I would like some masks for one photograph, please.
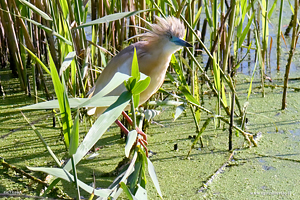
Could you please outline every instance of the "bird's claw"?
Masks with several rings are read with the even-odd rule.
[[[144,141],[147,141],[147,135],[141,130],[137,127],[136,126],[136,130],[138,134],[139,134],[143,137]]]
[[[148,156],[148,150],[146,146],[147,145],[148,145],[147,139],[147,135],[141,130],[137,127],[136,126],[136,130],[138,134],[142,136],[143,137],[138,137],[137,141],[144,147],[146,154],[147,158]],[[116,122],[116,123],[125,133],[127,135],[129,131],[119,120],[114,121]],[[132,119],[123,111],[122,114],[126,120],[127,120],[130,125],[133,125]]]
[[[147,141],[146,141],[142,138],[138,138],[138,142],[144,147],[147,158],[148,156],[148,148],[145,146],[148,144]]]
[[[130,125],[133,126],[133,122],[131,118],[127,115],[125,111],[122,111],[122,113],[123,117],[127,120]],[[139,134],[142,136],[143,136],[144,140],[147,141],[147,135],[141,130],[137,127],[136,126],[136,130],[138,133]]]

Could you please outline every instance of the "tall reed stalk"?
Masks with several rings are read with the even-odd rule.
[[[278,25],[277,40],[277,68],[278,72],[280,70],[280,66],[281,46],[280,39],[282,35],[283,35],[281,30],[282,22],[282,17],[284,2],[284,0],[281,0],[280,4],[279,17]]]
[[[292,61],[298,39],[299,24],[298,26],[297,23],[297,18],[299,2],[296,0],[295,1],[294,8],[293,27],[293,32],[291,45],[289,54],[288,61],[286,67],[284,79],[284,87],[283,92],[282,105],[281,109],[284,110],[286,107],[286,103],[288,84],[289,74]]]

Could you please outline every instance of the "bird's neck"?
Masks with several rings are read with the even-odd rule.
[[[165,47],[165,43],[161,42],[155,42],[157,41],[149,43],[148,44],[146,48],[147,55],[143,58],[147,57],[146,63],[144,63],[140,66],[141,72],[142,72],[149,76],[153,76],[158,73],[164,75],[169,65],[170,60],[172,55],[175,51],[170,51]]]
[[[155,52],[162,57],[169,57],[179,49],[179,47],[177,48],[173,48],[175,47],[171,46],[169,42],[161,41],[159,40],[151,44],[153,50],[154,48],[155,50]]]

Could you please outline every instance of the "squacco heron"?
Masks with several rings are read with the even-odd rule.
[[[148,32],[142,35],[143,41],[136,42],[119,52],[108,64],[99,77],[95,85],[94,94],[96,94],[106,86],[117,71],[123,73],[130,75],[131,73],[132,60],[135,47],[136,51],[140,73],[143,73],[151,78],[149,86],[140,95],[140,105],[147,101],[161,86],[163,84],[166,72],[173,53],[174,53],[183,47],[192,47],[192,45],[182,39],[185,34],[185,28],[182,22],[178,19],[174,17],[169,17],[165,18],[156,17],[157,24],[151,24],[151,31]],[[118,96],[126,90],[125,85],[121,85],[107,95]],[[95,115],[98,116],[107,108],[96,108]],[[123,116],[130,122],[130,118],[123,112]],[[121,125],[119,121],[116,121],[119,126]],[[143,133],[139,130],[137,131],[143,135]]]

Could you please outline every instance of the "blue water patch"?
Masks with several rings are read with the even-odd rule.
[[[294,136],[300,136],[300,129],[295,129],[297,130],[290,130],[290,133]]]

